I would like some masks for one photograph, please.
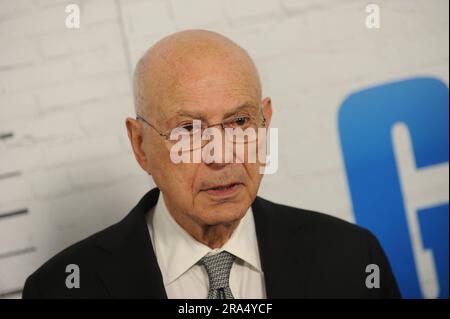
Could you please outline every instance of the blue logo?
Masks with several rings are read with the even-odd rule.
[[[449,100],[448,87],[441,81],[431,78],[413,78],[366,89],[350,95],[341,105],[338,116],[338,125],[343,157],[352,201],[355,219],[358,224],[372,231],[379,239],[389,259],[402,294],[403,298],[449,298],[449,216],[448,193],[442,197],[442,190],[449,189],[443,183],[448,182],[448,172],[449,150]],[[408,144],[411,152],[408,157]]]

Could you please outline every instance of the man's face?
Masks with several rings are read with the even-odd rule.
[[[256,163],[173,163],[170,157],[170,142],[159,136],[155,130],[146,127],[142,147],[147,155],[146,166],[164,195],[165,202],[171,212],[176,215],[186,217],[202,225],[214,225],[232,222],[241,219],[255,198],[262,176],[259,172],[260,164]],[[198,119],[209,124],[219,123],[232,115],[261,117],[261,106],[267,122],[270,123],[271,111],[270,100],[266,99],[261,103],[260,98],[248,78],[227,72],[226,68],[212,71],[205,64],[206,71],[178,79],[176,89],[161,93],[157,105],[153,105],[149,121],[161,132],[167,133],[173,128],[190,123],[194,119]],[[222,189],[216,187],[227,187]]]

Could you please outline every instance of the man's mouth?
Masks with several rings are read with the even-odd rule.
[[[240,187],[243,183],[231,183],[227,184],[215,185],[214,186],[204,189],[205,192],[211,195],[215,196],[219,196],[221,197],[233,195]]]

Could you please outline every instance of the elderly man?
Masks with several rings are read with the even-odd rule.
[[[126,119],[128,135],[137,161],[144,171],[152,176],[157,187],[147,193],[132,211],[120,222],[68,248],[51,259],[28,278],[23,294],[25,298],[206,298],[214,299],[249,298],[325,298],[329,297],[372,298],[397,298],[399,292],[388,262],[376,238],[367,231],[344,221],[318,213],[276,204],[258,197],[257,193],[262,177],[260,173],[262,162],[213,160],[192,162],[173,162],[172,151],[177,141],[171,138],[171,132],[178,131],[192,137],[194,120],[202,121],[196,131],[203,132],[210,128],[268,128],[272,114],[271,98],[262,98],[260,81],[256,68],[248,54],[234,42],[216,33],[199,30],[190,30],[173,34],[161,40],[146,52],[136,67],[134,85],[135,104],[137,117]],[[78,281],[72,285],[66,268],[76,266]],[[188,141],[187,152],[193,152],[193,143]],[[373,269],[374,273],[367,273],[365,269]]]

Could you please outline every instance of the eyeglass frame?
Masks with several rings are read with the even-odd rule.
[[[172,140],[170,138],[171,133],[163,133],[158,130],[155,126],[148,122],[145,118],[138,114],[136,116],[136,120],[141,120],[155,130],[160,136],[165,138],[166,141]],[[214,124],[209,125],[204,128],[202,128],[202,132],[207,129],[213,127],[220,125],[222,128],[222,130],[225,130],[224,123],[225,125],[224,121],[221,121],[221,122]],[[262,108],[260,108],[262,117],[262,125],[265,126],[266,124],[266,119],[263,112]],[[193,122],[196,119],[192,119]],[[171,130],[171,131],[176,128],[176,127],[172,129]]]

